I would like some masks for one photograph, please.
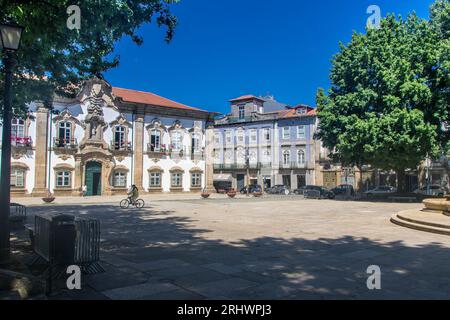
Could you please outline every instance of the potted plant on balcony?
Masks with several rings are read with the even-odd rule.
[[[237,193],[235,189],[231,188],[233,189],[230,189],[227,193],[228,197],[233,198],[235,197]]]
[[[47,195],[41,199],[46,203],[50,203],[54,201],[55,199],[55,197],[49,192],[47,192]]]
[[[206,188],[204,188],[203,190],[202,188],[201,197],[205,199],[208,198],[209,198],[210,194],[210,193],[206,191]]]

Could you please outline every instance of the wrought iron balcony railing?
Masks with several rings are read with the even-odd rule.
[[[78,146],[77,139],[75,138],[68,138],[70,139],[55,137],[53,139],[53,146],[56,148],[75,148]]]
[[[11,139],[11,145],[14,147],[32,147],[32,140],[30,136],[24,137],[12,136]]]
[[[132,151],[132,146],[131,142],[125,141],[111,141],[110,146],[111,146],[111,150],[116,151]]]

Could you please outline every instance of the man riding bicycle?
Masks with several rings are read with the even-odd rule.
[[[134,205],[136,204],[136,200],[139,196],[139,192],[137,186],[133,184],[129,189],[127,192],[127,195],[131,203]]]

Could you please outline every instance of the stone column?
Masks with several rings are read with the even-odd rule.
[[[210,125],[206,130],[206,134],[205,157],[205,188],[206,192],[213,192],[215,191],[213,183],[214,179],[214,159],[213,155],[214,145],[214,128]]]
[[[35,166],[34,170],[35,180],[34,187],[31,195],[34,197],[43,197],[47,195],[48,191],[46,184],[47,182],[47,164],[48,154],[47,150],[48,138],[48,130],[49,110],[41,103],[36,103],[37,107],[36,113],[36,119],[35,142]]]
[[[134,169],[133,175],[134,183],[140,192],[145,192],[143,185],[143,156],[144,148],[143,150],[144,134],[144,119],[145,115],[142,113],[135,115],[134,128],[134,144],[133,148],[134,158],[134,166],[133,171]]]
[[[74,185],[73,196],[81,196],[82,194],[82,186],[84,185],[83,176],[83,167],[81,161],[81,157],[77,156],[75,156],[75,161],[74,180]]]

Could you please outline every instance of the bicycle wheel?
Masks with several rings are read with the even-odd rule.
[[[122,201],[121,199],[120,206],[123,209],[127,209],[129,207],[130,203],[128,200],[129,199],[123,199]]]
[[[144,202],[145,201],[141,199],[137,199],[136,202],[135,206],[137,207],[135,208],[143,208],[145,204]]]

